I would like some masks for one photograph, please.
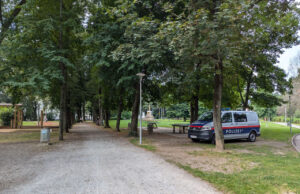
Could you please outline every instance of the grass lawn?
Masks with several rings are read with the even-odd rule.
[[[187,124],[190,122],[184,122],[183,120],[179,120],[163,119],[159,119],[154,121],[157,123],[158,127],[161,127],[172,128],[172,124],[176,124],[179,123],[183,124]],[[121,130],[122,128],[126,128],[128,127],[128,123],[130,123],[130,120],[121,120],[120,125]],[[116,120],[110,120],[110,125],[114,130],[116,127]],[[145,121],[143,121],[142,124],[143,127],[146,127],[147,126],[147,122]],[[139,122],[138,125],[139,127]]]
[[[49,127],[54,126],[58,126],[59,125],[59,121],[47,121],[49,122],[44,122],[44,126],[51,126]],[[37,121],[23,121],[23,126],[37,126]]]
[[[156,147],[150,144],[152,143],[148,140],[143,138],[141,146],[139,143],[139,138],[132,138],[130,141],[131,143],[135,145],[143,148],[150,151],[154,151],[152,152],[156,151]]]
[[[37,126],[37,121],[23,121],[23,126]]]
[[[292,130],[293,133],[291,135],[290,131],[290,127],[280,125],[263,121],[262,123],[261,121],[261,137],[264,139],[287,142],[291,139],[294,134],[299,133],[300,133],[300,129],[294,128]]]
[[[246,166],[253,163],[254,168],[247,169],[237,172],[226,174],[227,173],[201,171],[201,169],[193,169],[188,165],[184,165],[177,163],[178,166],[191,173],[195,176],[203,179],[213,184],[217,188],[223,191],[231,193],[287,193],[291,192],[298,193],[300,192],[300,162],[300,154],[291,151],[284,154],[275,154],[276,152],[271,147],[265,146],[242,146],[238,145],[231,148],[232,152],[228,152],[220,153],[212,151],[212,149],[193,153],[195,157],[203,155],[210,157],[211,156],[216,156],[221,159],[227,159],[234,163],[236,159],[243,162],[238,164]],[[252,153],[242,153],[234,150],[242,149],[240,148],[247,150]],[[230,146],[228,146],[230,150]]]
[[[188,155],[188,163],[178,157],[181,156],[177,149],[172,150],[174,146],[166,147],[165,139],[156,139],[150,136],[144,138],[143,145],[140,146],[138,138],[134,138],[129,141],[135,145],[139,146],[165,157],[166,153],[162,152],[161,146],[168,150],[168,152],[166,160],[175,164],[193,175],[209,182],[222,192],[231,193],[300,193],[300,154],[291,148],[290,140],[292,136],[289,127],[271,123],[261,122],[261,135],[258,142],[254,143],[250,143],[245,141],[234,141],[226,143],[226,148],[225,152],[216,152],[213,145],[205,143],[193,143],[189,141],[182,144],[178,144],[177,148],[180,146],[181,154],[184,153]],[[198,161],[205,162],[210,168],[192,166]],[[159,123],[165,126],[179,121],[166,121],[164,120]],[[228,171],[214,171],[213,168],[226,169],[233,169]],[[293,128],[293,134],[300,133],[300,130]],[[160,140],[163,144],[159,144]]]
[[[196,156],[197,154],[214,155],[223,158],[229,159],[233,161],[237,159],[249,164],[250,163],[257,164],[254,168],[230,174],[219,173],[215,172],[206,172],[199,169],[194,169],[187,165],[176,164],[194,175],[210,182],[216,187],[221,190],[224,191],[236,193],[290,193],[288,192],[300,193],[300,155],[294,151],[290,150],[291,151],[281,150],[270,146],[262,145],[259,146],[254,144],[245,145],[233,144],[226,144],[226,148],[233,152],[227,153],[219,153],[215,152],[210,149],[202,152],[194,153]],[[261,122],[261,138],[268,140],[280,141],[288,143],[287,148],[290,144],[290,140],[293,135],[300,132],[300,129],[293,128],[293,134],[290,133],[290,128],[276,124],[271,123]],[[243,149],[248,151],[251,153],[241,153],[237,151]]]
[[[290,129],[289,127],[276,124],[267,122],[261,121],[261,137],[264,139],[271,140],[288,142],[292,137],[295,133],[300,133],[300,129],[294,128],[293,127],[293,132],[294,133],[290,134]],[[187,124],[190,122],[184,122],[183,120],[179,120],[159,119],[160,120],[156,120],[158,127],[172,128],[172,124],[178,123]],[[130,123],[130,120],[121,120],[120,126],[121,130],[122,128],[126,128],[128,127],[128,123]],[[116,120],[110,120],[110,125],[114,130],[116,127]],[[147,126],[147,122],[143,121],[141,126],[145,127]]]
[[[37,143],[40,139],[40,131],[28,131],[24,132],[23,131],[19,132],[5,133],[0,133],[0,143],[15,143],[20,142],[37,141]],[[54,138],[55,140],[58,139],[58,135],[59,135],[58,131],[54,131],[51,133],[51,137],[52,141],[50,142],[52,142]]]

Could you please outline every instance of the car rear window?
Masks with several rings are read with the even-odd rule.
[[[234,118],[235,122],[247,122],[247,117],[245,113],[234,113]]]
[[[252,112],[248,113],[247,114],[247,120],[250,121],[258,121],[258,119],[256,113]]]

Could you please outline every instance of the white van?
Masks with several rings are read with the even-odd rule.
[[[235,139],[247,139],[251,142],[255,142],[257,136],[260,136],[260,125],[258,117],[256,112],[248,111],[222,111],[221,115],[222,121],[222,127],[224,135],[224,140]],[[207,112],[200,116],[198,120],[191,124],[190,124],[188,132],[188,137],[194,141],[203,140],[210,141],[215,144],[215,136],[213,122],[213,112]]]

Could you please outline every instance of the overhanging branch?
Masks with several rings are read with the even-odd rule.
[[[12,12],[11,13],[9,17],[8,17],[4,22],[2,18],[2,23],[3,22],[0,34],[0,46],[2,42],[5,37],[6,33],[11,25],[13,21],[17,16],[20,12],[21,10],[21,6],[25,4],[26,2],[26,0],[21,0],[16,6]],[[2,13],[1,16],[2,17]]]

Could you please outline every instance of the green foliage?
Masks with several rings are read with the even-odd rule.
[[[10,126],[11,122],[11,121],[13,118],[14,114],[13,109],[9,108],[1,108],[0,111],[0,120],[1,120],[3,125],[6,126]]]
[[[47,121],[54,121],[55,119],[55,114],[52,112],[50,112],[46,114]]]
[[[126,120],[130,119],[132,114],[130,114],[132,113],[128,111],[124,111],[123,113],[122,111],[122,116],[120,117],[124,120]]]
[[[300,118],[300,110],[298,108],[295,112],[294,116],[297,118]]]
[[[276,116],[276,107],[269,108],[265,108],[260,106],[254,106],[254,111],[257,112],[259,118],[270,118],[272,121],[272,118]]]

